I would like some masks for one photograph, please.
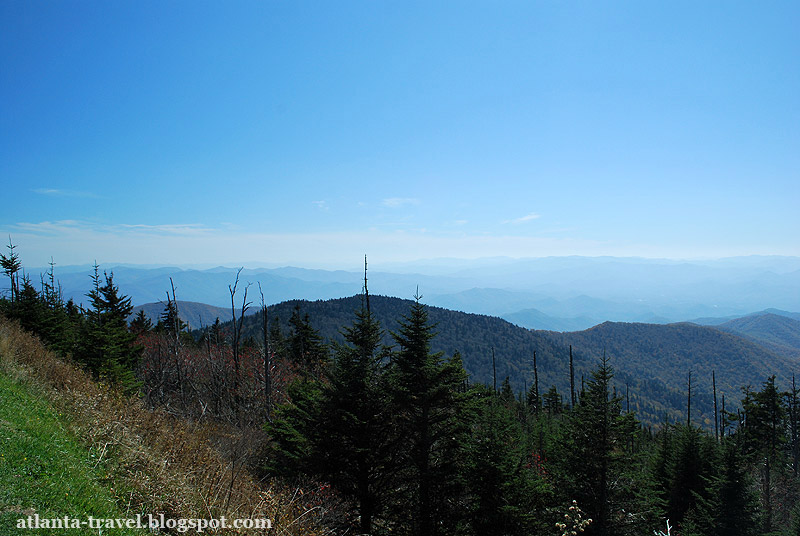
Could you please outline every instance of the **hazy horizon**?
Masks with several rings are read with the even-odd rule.
[[[424,258],[395,262],[385,262],[377,261],[367,256],[369,271],[404,273],[408,270],[427,272],[446,271],[478,267],[487,267],[524,262],[573,259],[600,260],[631,262],[644,262],[650,264],[711,264],[752,260],[772,260],[795,261],[797,265],[787,271],[800,270],[800,256],[786,255],[746,255],[726,257],[671,258],[661,257],[590,255],[552,255],[536,257],[514,257],[504,256],[467,258],[445,257]],[[53,259],[55,272],[92,269],[95,263],[101,268],[125,267],[147,269],[172,268],[203,271],[212,270],[216,268],[252,270],[290,268],[327,271],[344,271],[361,273],[364,269],[364,256],[347,265],[338,266],[310,263],[272,263],[260,261],[216,263],[146,263],[103,261],[95,261],[79,264],[62,264]],[[48,271],[50,264],[49,260],[47,264],[23,267],[28,271]]]

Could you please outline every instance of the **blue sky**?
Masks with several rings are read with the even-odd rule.
[[[356,268],[365,252],[377,263],[440,257],[600,255],[688,258],[757,254],[800,255],[800,4],[796,2],[178,2],[9,1],[0,3],[0,237],[12,236],[26,265],[110,262],[193,264],[273,263]]]

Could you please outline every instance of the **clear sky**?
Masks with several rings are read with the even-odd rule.
[[[90,263],[279,263],[356,268],[366,252],[376,263],[438,257],[609,255],[685,258],[757,254],[800,255],[800,2],[473,1],[315,1],[84,1],[38,2],[0,1],[0,237],[11,235],[26,265]]]

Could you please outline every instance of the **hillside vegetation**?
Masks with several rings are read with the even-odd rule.
[[[70,429],[69,419],[56,411],[36,387],[23,379],[6,356],[8,349],[4,338],[0,342],[0,532],[11,535],[19,521],[38,515],[43,519],[69,518],[86,520],[90,516],[97,518],[131,518],[135,512],[125,510],[121,499],[126,491],[114,485],[105,469],[106,461],[97,457],[96,453],[91,454]],[[69,533],[81,535],[97,534],[96,529],[82,528]],[[117,532],[123,535],[147,534],[145,530],[132,530],[125,528]]]
[[[327,533],[314,527],[308,506],[296,498],[296,491],[276,485],[258,485],[243,469],[240,461],[225,458],[212,446],[229,443],[233,433],[209,424],[186,422],[159,411],[147,410],[138,398],[125,397],[108,385],[96,383],[88,374],[44,348],[39,340],[0,317],[0,428],[4,429],[1,452],[4,458],[0,472],[0,527],[34,512],[61,517],[68,515],[96,514],[105,517],[123,517],[152,513],[175,519],[270,518],[280,535],[310,535]],[[224,534],[238,534],[230,528]]]
[[[688,372],[693,373],[695,422],[708,427],[713,418],[713,397],[710,374],[715,370],[719,397],[726,395],[730,408],[735,407],[744,386],[759,384],[775,374],[780,385],[788,386],[795,371],[794,362],[737,335],[690,324],[674,324],[606,323],[584,331],[568,333],[526,330],[499,318],[429,307],[429,314],[437,335],[431,342],[434,351],[443,351],[447,355],[460,354],[471,381],[492,385],[492,351],[495,355],[498,383],[508,376],[513,391],[522,392],[533,384],[533,351],[537,353],[539,383],[546,387],[555,386],[562,395],[569,393],[569,346],[573,349],[574,369],[577,380],[588,378],[601,359],[604,351],[617,372],[614,385],[621,392],[628,388],[632,407],[642,421],[654,424],[662,422],[666,412],[673,420],[685,416]],[[341,329],[361,306],[361,296],[317,301],[293,300],[268,307],[272,323],[279,322],[284,333],[290,330],[289,320],[296,308],[305,316],[325,340],[342,342]],[[383,344],[392,345],[391,333],[397,331],[412,301],[380,296],[370,296],[371,310],[384,328]],[[242,337],[259,338],[261,315],[245,317]]]
[[[791,317],[772,313],[766,313],[746,316],[728,321],[717,326],[720,330],[739,335],[760,344],[776,353],[795,359],[800,359],[800,321]]]
[[[685,416],[687,399],[688,375],[692,373],[693,411],[697,422],[706,427],[713,426],[713,405],[712,372],[715,372],[718,397],[727,396],[729,410],[734,408],[744,387],[758,385],[774,374],[782,387],[790,386],[796,363],[739,336],[721,332],[713,328],[686,323],[663,325],[607,322],[584,331],[561,334],[549,333],[550,339],[562,345],[572,345],[585,359],[597,361],[605,352],[619,372],[619,379],[628,386],[633,400],[632,405],[640,415],[663,418],[665,409]]]

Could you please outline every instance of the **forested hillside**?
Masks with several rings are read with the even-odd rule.
[[[537,353],[539,383],[548,388],[553,385],[563,396],[569,396],[569,353],[572,346],[576,383],[587,377],[605,353],[617,372],[613,387],[623,394],[627,390],[632,408],[643,421],[653,424],[662,422],[666,413],[673,419],[686,418],[688,372],[693,374],[694,422],[709,427],[713,421],[712,371],[716,371],[718,397],[725,395],[730,408],[735,407],[744,386],[757,384],[776,374],[779,385],[789,386],[794,371],[793,362],[739,336],[692,324],[665,325],[609,322],[584,331],[569,333],[526,330],[498,318],[430,307],[428,311],[438,336],[432,341],[433,349],[449,355],[459,352],[471,381],[491,385],[493,377],[492,351],[495,355],[497,382],[508,376],[513,392],[522,392],[533,384],[533,351]],[[289,320],[298,308],[301,316],[308,315],[309,322],[328,341],[342,342],[341,328],[361,305],[362,296],[354,296],[343,299],[316,301],[295,300],[268,307],[271,323],[279,322],[282,330],[288,333],[291,328]],[[385,328],[383,343],[392,345],[390,332],[396,332],[412,301],[372,295],[370,299],[372,311]],[[244,318],[243,337],[258,337],[261,324],[260,315]]]
[[[716,327],[721,330],[742,336],[789,358],[800,359],[800,320],[779,314],[765,312],[765,313],[752,315],[728,321]]]
[[[706,427],[713,426],[713,404],[712,373],[715,373],[717,396],[725,395],[729,403],[739,399],[743,387],[758,385],[772,375],[776,375],[778,384],[787,389],[796,370],[795,363],[739,336],[721,332],[713,328],[686,323],[663,325],[607,322],[584,331],[565,334],[549,333],[550,339],[562,345],[571,345],[590,361],[600,359],[604,351],[618,371],[618,379],[628,385],[632,396],[632,407],[644,418],[663,414],[664,409],[676,410],[685,415],[687,402],[688,376],[692,374],[693,421]]]

